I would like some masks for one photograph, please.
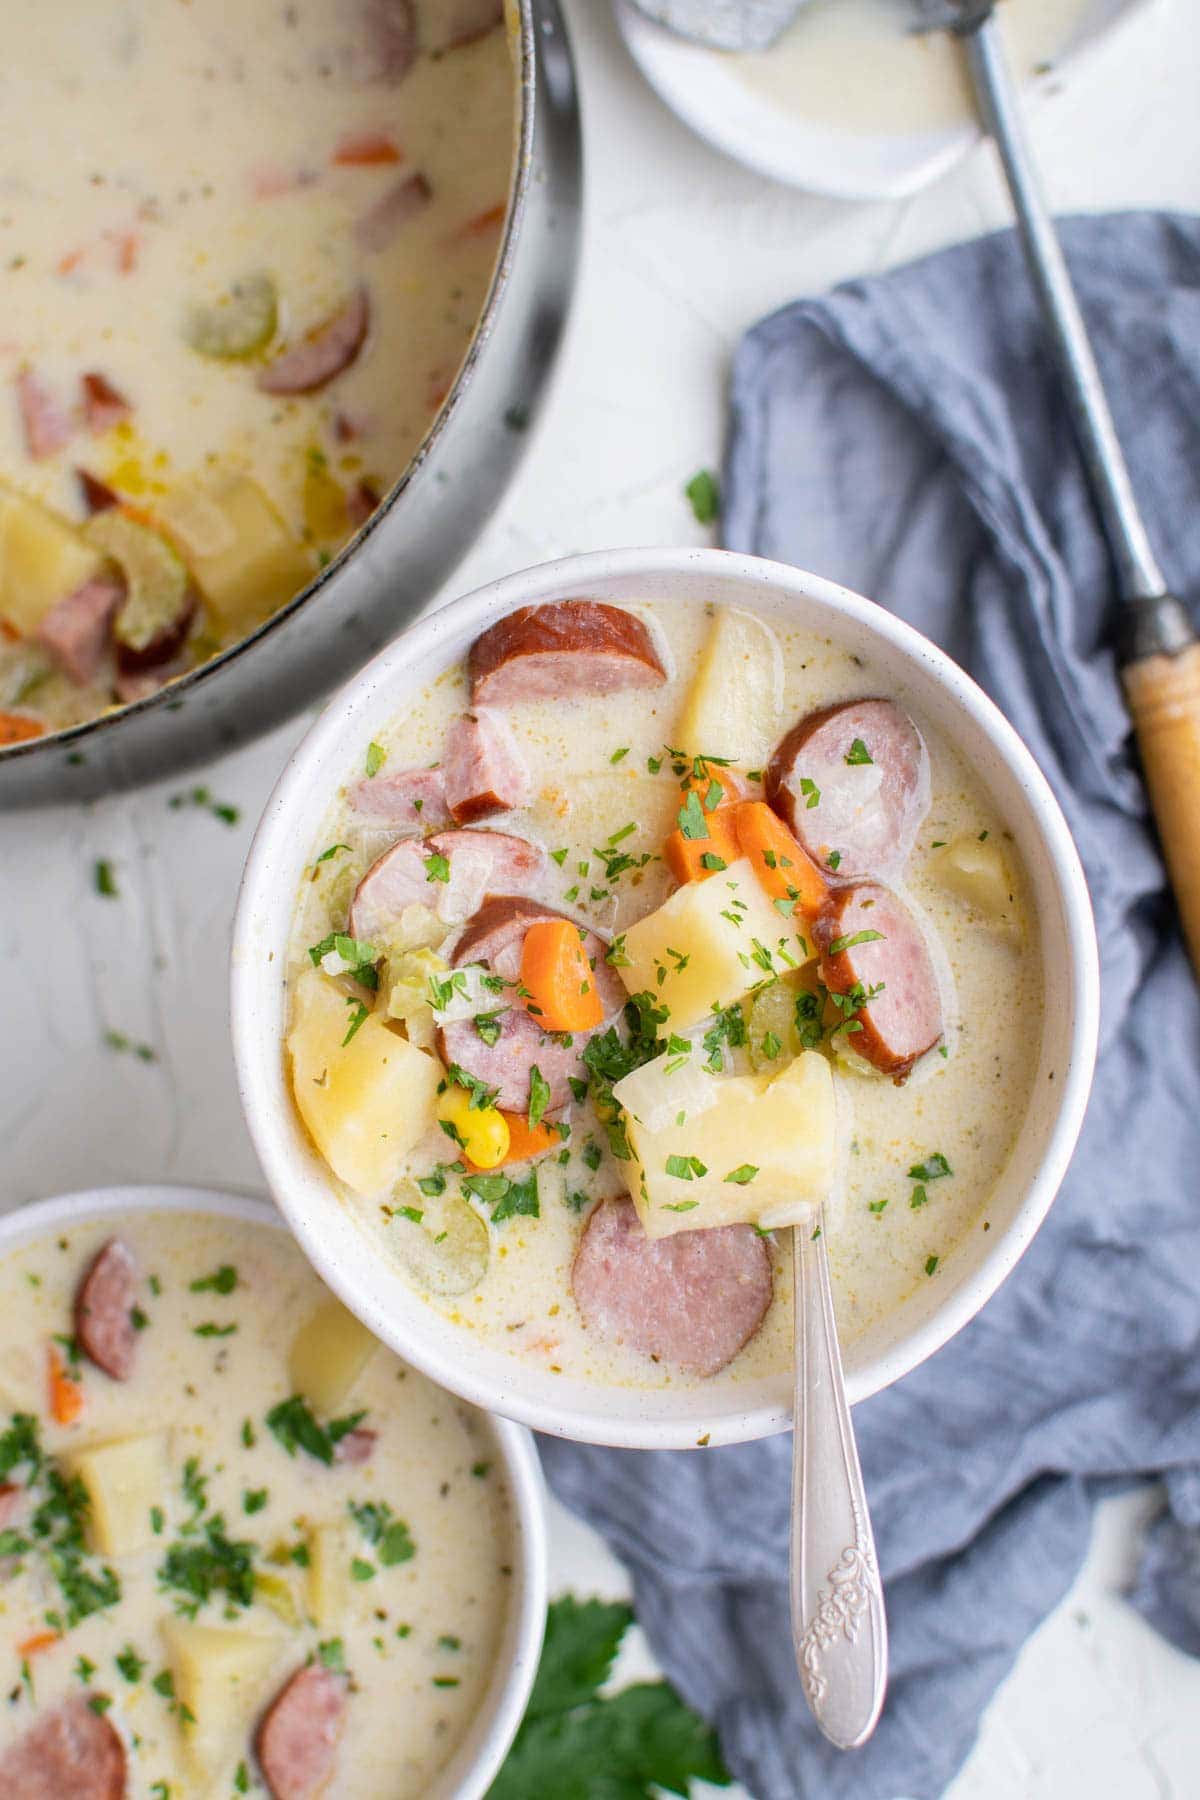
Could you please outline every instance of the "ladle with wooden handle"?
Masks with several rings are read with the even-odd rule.
[[[1030,271],[1056,353],[1094,494],[1113,558],[1121,600],[1116,646],[1125,694],[1136,733],[1149,796],[1194,969],[1200,975],[1200,642],[1183,605],[1169,592],[1141,517],[1095,358],[1058,237],[1041,189],[1024,130],[1016,91],[992,0],[915,0],[921,29],[947,29],[962,39],[984,123],[995,142],[1008,182]]]

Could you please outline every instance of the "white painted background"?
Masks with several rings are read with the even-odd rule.
[[[725,369],[738,335],[751,321],[791,298],[1001,225],[1006,203],[991,152],[979,151],[940,185],[905,203],[853,206],[801,196],[727,165],[678,125],[644,86],[620,45],[605,0],[566,0],[581,71],[589,161],[586,256],[571,336],[551,407],[508,500],[451,585],[451,593],[570,550],[701,539],[680,492],[690,473],[720,457]],[[170,1179],[256,1189],[260,1179],[238,1109],[227,1037],[226,958],[231,911],[250,830],[302,721],[207,771],[213,795],[242,809],[233,829],[199,809],[167,807],[178,782],[85,809],[0,820],[0,1202],[7,1205],[44,1194],[121,1180]],[[1121,1601],[1151,1494],[1102,1508],[1091,1557],[1078,1586],[1031,1643],[992,1708],[952,1800],[1196,1800],[1200,1795],[1200,1667],[1162,1644]],[[1200,21],[1193,0],[1162,0],[1149,17],[1121,34],[1075,86],[1042,106],[1033,133],[1057,208],[1200,207]],[[620,1593],[622,1573],[587,1530],[557,1513],[552,1550],[556,1585]],[[103,1047],[109,1028],[154,1046],[153,1064]],[[92,891],[96,858],[113,860],[121,898],[107,901]],[[645,1668],[645,1648],[634,1645],[629,1670]]]

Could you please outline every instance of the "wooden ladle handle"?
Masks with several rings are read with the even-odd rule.
[[[1124,665],[1122,676],[1145,775],[1147,789],[1194,970],[1200,975],[1200,643],[1194,636],[1180,648],[1139,656]]]

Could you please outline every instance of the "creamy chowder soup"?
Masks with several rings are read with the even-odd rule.
[[[8,0],[0,81],[0,266],[5,276],[0,341],[0,745],[22,741],[138,698],[240,638],[295,595],[363,522],[405,468],[452,384],[483,303],[506,213],[514,135],[514,74],[500,0],[51,0]]]
[[[298,1800],[322,1792],[366,1800],[427,1795],[484,1701],[510,1603],[513,1532],[509,1497],[487,1421],[403,1366],[332,1300],[283,1231],[213,1215],[145,1212],[36,1241],[4,1258],[5,1323],[0,1340],[0,1791],[11,1800],[159,1800],[246,1793]]]
[[[1026,882],[1007,829],[970,767],[860,659],[822,638],[739,611],[564,602],[504,618],[372,743],[314,834],[290,949],[288,1053],[295,1105],[314,1143],[386,1257],[451,1321],[536,1367],[606,1384],[653,1387],[764,1376],[790,1366],[790,1232],[822,1206],[845,1342],[934,1279],[963,1235],[988,1228],[987,1213],[1026,1109],[1040,1035],[1041,975]]]

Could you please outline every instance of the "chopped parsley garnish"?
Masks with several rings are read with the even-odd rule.
[[[202,1523],[202,1536],[183,1537],[169,1547],[157,1573],[162,1588],[177,1590],[176,1609],[185,1616],[194,1619],[201,1606],[217,1593],[221,1594],[228,1605],[250,1606],[254,1593],[253,1559],[257,1546],[250,1542],[232,1540],[227,1536],[223,1516],[215,1513]]]
[[[416,1546],[406,1522],[394,1516],[391,1507],[385,1502],[367,1502],[359,1504],[349,1502],[349,1511],[367,1542],[374,1547],[379,1563],[386,1568],[410,1561],[416,1555]]]
[[[269,1496],[269,1490],[265,1488],[253,1490],[244,1490],[242,1497],[243,1510],[248,1515],[256,1514],[266,1506]]]
[[[11,1417],[9,1426],[0,1437],[0,1480],[7,1480],[14,1470],[23,1464],[29,1469],[26,1485],[32,1485],[42,1466],[42,1453],[40,1445],[37,1420],[32,1414],[14,1413]]]
[[[332,1464],[337,1443],[360,1423],[366,1413],[362,1411],[331,1421],[326,1427],[319,1423],[301,1396],[294,1395],[276,1404],[267,1414],[265,1422],[287,1453],[293,1456],[299,1448],[328,1466]]]
[[[868,1205],[868,1210],[873,1214],[877,1216],[881,1215],[888,1205],[888,1201],[885,1197],[884,1199],[871,1202]]]
[[[665,1169],[666,1173],[673,1178],[690,1181],[697,1178],[701,1178],[707,1174],[707,1167],[696,1156],[671,1154],[666,1158]]]
[[[94,884],[96,893],[103,897],[119,897],[119,891],[116,882],[111,861],[107,859],[98,859],[94,866]]]
[[[373,740],[368,746],[365,761],[365,770],[367,778],[374,778],[386,761],[387,753],[383,746]]]
[[[827,954],[832,957],[865,943],[884,940],[884,934],[876,930],[868,929],[853,934],[832,939],[828,947]]]
[[[819,788],[811,778],[803,777],[799,782],[801,794],[805,799],[806,810],[812,810],[820,804],[821,792]]]
[[[683,837],[690,840],[704,839],[709,837],[709,826],[699,796],[692,788],[688,793],[685,801],[678,811],[677,823]]]
[[[437,852],[431,852],[425,860],[426,876],[426,881],[447,884],[450,878],[450,866],[447,857]]]
[[[377,987],[377,976],[374,965],[383,953],[376,946],[340,933],[331,933],[309,948],[308,953],[314,966],[320,966],[324,958],[332,951],[348,966],[347,970],[362,985],[372,988]]]
[[[315,859],[315,867],[329,860],[339,852],[344,851],[349,852],[350,846],[340,841],[329,846]]]
[[[777,1059],[782,1048],[782,1043],[778,1036],[772,1031],[767,1031],[761,1041],[761,1053],[769,1060]]]
[[[193,1334],[201,1338],[224,1338],[235,1334],[239,1328],[235,1322],[220,1325],[212,1321],[207,1321],[193,1328]]]
[[[827,857],[827,866],[831,871],[836,872],[839,868],[842,857],[841,851],[832,850]]]
[[[225,1296],[234,1292],[238,1284],[237,1267],[223,1263],[215,1272],[189,1282],[189,1291],[194,1293],[211,1292]]]
[[[451,1063],[447,1069],[447,1080],[464,1088],[470,1095],[468,1110],[484,1110],[490,1108],[496,1100],[499,1090],[495,1088],[489,1088],[486,1083],[456,1063]],[[443,1125],[449,1121],[442,1121]]]
[[[702,525],[709,525],[717,519],[720,506],[720,496],[717,478],[710,469],[701,469],[685,484],[684,493],[691,505],[695,520]]]
[[[364,1002],[352,996],[346,996],[346,1005],[351,1008],[350,1018],[346,1032],[341,1042],[341,1048],[347,1047],[361,1027],[370,1015],[370,1011]]]
[[[417,1186],[421,1193],[430,1198],[438,1197],[445,1192],[446,1184],[444,1165],[439,1164],[431,1174],[426,1176],[417,1178]]]
[[[759,1171],[758,1166],[744,1163],[728,1173],[723,1178],[725,1182],[741,1186],[747,1185],[755,1179]]]
[[[333,1672],[344,1673],[346,1666],[343,1640],[339,1637],[317,1643],[317,1656],[323,1667]]]
[[[491,1218],[494,1223],[500,1223],[514,1216],[540,1217],[536,1167],[533,1167],[523,1181],[516,1181],[502,1174],[478,1174],[465,1176],[462,1182],[463,1191],[491,1207]]]
[[[401,1205],[391,1209],[391,1216],[405,1218],[417,1225],[421,1224],[424,1218],[423,1210],[410,1205]]]
[[[627,755],[629,750],[629,746],[623,746],[615,750],[610,757],[610,763],[614,765],[622,761]]]
[[[662,1209],[677,1212],[684,1212],[696,1209],[700,1203],[694,1200],[688,1200],[675,1203],[662,1203]]]
[[[350,1567],[350,1573],[353,1579],[360,1582],[364,1582],[374,1578],[377,1571],[372,1564],[361,1558],[356,1557],[351,1560]]]
[[[922,1162],[915,1163],[906,1171],[911,1179],[924,1182],[951,1176],[953,1172],[944,1154],[939,1151],[934,1151]]]
[[[853,739],[849,750],[846,754],[844,759],[847,765],[873,764],[873,758],[864,742],[861,738],[857,737]]]
[[[913,1189],[910,1198],[910,1207],[915,1210],[927,1205],[928,1199],[927,1190],[923,1184],[918,1184]]]
[[[532,1065],[530,1072],[530,1095],[528,1111],[528,1124],[531,1131],[535,1129],[542,1119],[551,1099],[551,1090],[549,1084],[542,1075],[537,1065]]]
[[[126,1681],[132,1684],[139,1681],[147,1664],[131,1646],[127,1646],[113,1658],[118,1671]]]
[[[602,1157],[600,1147],[593,1142],[589,1142],[584,1147],[581,1153],[582,1159],[588,1168],[594,1172],[599,1168]]]
[[[703,868],[715,872],[724,871],[728,866],[727,862],[714,852],[707,852],[702,854],[700,861]]]
[[[934,1274],[939,1265],[940,1257],[935,1254],[931,1254],[927,1259],[925,1265],[925,1272],[928,1277]]]

